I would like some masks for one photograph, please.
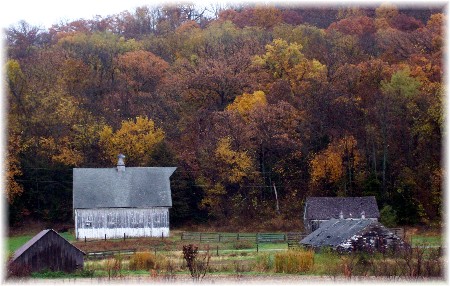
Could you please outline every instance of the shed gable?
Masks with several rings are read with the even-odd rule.
[[[16,251],[11,261],[12,264],[18,265],[21,267],[28,267],[32,271],[39,271],[45,269],[49,269],[53,271],[59,271],[72,272],[83,267],[83,260],[84,252],[77,248],[53,230],[51,228],[40,232]]]

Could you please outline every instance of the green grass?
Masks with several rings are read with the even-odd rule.
[[[412,246],[419,246],[423,245],[432,246],[441,246],[442,244],[442,239],[440,235],[434,236],[433,236],[413,235],[411,238],[412,242]]]
[[[34,236],[31,235],[27,235],[23,236],[9,237],[7,240],[7,249],[8,253],[12,253],[22,246],[24,244]]]

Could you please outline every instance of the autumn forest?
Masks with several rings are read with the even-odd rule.
[[[77,167],[114,167],[119,153],[126,154],[126,166],[175,166],[178,170],[171,176],[173,203],[170,215],[172,225],[207,224],[217,226],[250,227],[274,230],[301,227],[304,199],[309,196],[375,196],[385,223],[392,225],[440,224],[442,205],[443,68],[444,30],[445,17],[442,7],[414,7],[409,9],[387,4],[370,7],[344,6],[322,7],[268,6],[244,4],[231,6],[210,5],[206,7],[184,4],[169,6],[142,7],[114,15],[67,21],[44,29],[23,21],[6,29],[5,96],[7,100],[7,196],[10,226],[27,219],[71,224],[72,220],[72,168]]]

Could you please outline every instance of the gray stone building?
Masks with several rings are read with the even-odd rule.
[[[160,237],[169,235],[169,209],[172,205],[170,182],[170,177],[176,169],[175,167],[126,167],[121,156],[117,168],[73,168],[73,202],[76,239],[93,238],[112,238],[135,237]]]
[[[304,226],[307,233],[313,232],[321,226],[321,224],[331,219],[370,219],[374,221],[379,221],[380,215],[376,200],[374,196],[367,196],[365,197],[308,197],[306,200],[304,210]]]
[[[397,250],[409,247],[402,239],[380,223],[371,219],[332,219],[325,222],[317,229],[300,241],[300,244],[307,247],[311,247],[317,250],[326,247],[342,252],[359,251],[366,251],[371,252],[376,251]]]

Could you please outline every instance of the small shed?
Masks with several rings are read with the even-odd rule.
[[[322,223],[320,228],[311,233],[299,242],[299,244],[316,249],[320,249],[324,247],[328,247],[342,252],[347,251],[383,251],[389,249],[396,250],[408,247],[408,244],[390,230],[378,222],[370,219],[332,219]]]
[[[138,237],[169,237],[169,210],[172,206],[172,201],[170,183],[170,177],[176,169],[175,167],[125,167],[124,155],[119,155],[118,167],[112,168],[73,168],[73,202],[76,239],[93,238],[101,239],[105,238]]]
[[[363,197],[308,197],[306,200],[304,210],[304,224],[306,232],[309,233],[314,231],[320,227],[322,223],[334,218],[337,219],[369,219],[374,221],[378,221],[380,215],[376,200],[374,196],[367,196]]]
[[[82,269],[84,264],[84,257],[85,253],[73,245],[52,229],[48,229],[40,232],[16,251],[10,263],[15,264],[21,268],[27,268],[32,272],[36,272],[45,270],[69,272],[73,272],[78,269]]]

